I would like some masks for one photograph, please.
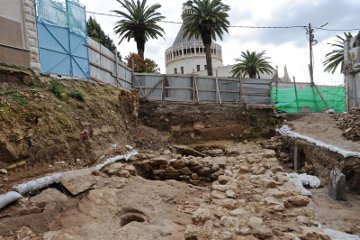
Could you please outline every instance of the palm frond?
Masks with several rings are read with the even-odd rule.
[[[163,37],[165,33],[164,29],[159,26],[157,23],[165,18],[158,10],[162,7],[160,4],[147,5],[147,0],[117,0],[120,4],[122,8],[121,10],[114,10],[113,12],[117,14],[121,19],[115,23],[114,31],[119,37],[119,44],[124,40],[131,41],[129,40],[134,39],[137,43],[139,53],[143,52],[145,48],[145,43],[150,39],[156,39],[159,37]]]
[[[330,52],[325,55],[325,59],[323,63],[324,68],[325,66],[324,72],[335,73],[340,64],[340,70],[342,74],[343,72],[344,68],[344,42],[345,40],[353,37],[351,33],[349,31],[348,33],[344,32],[344,37],[337,35],[336,36],[337,39],[332,43],[329,43],[334,49]]]
[[[255,51],[251,52],[247,50],[246,52],[242,51],[240,55],[242,57],[234,59],[240,63],[238,63],[234,65],[231,71],[233,75],[233,77],[239,78],[249,76],[247,77],[253,78],[260,75],[265,73],[268,74],[272,74],[275,69],[271,66],[269,61],[267,61],[271,59],[270,58],[265,56],[266,52],[264,51],[259,52],[259,53]]]

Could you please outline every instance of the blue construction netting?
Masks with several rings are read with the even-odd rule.
[[[37,0],[37,18],[49,24],[53,24],[57,26],[69,28],[71,32],[73,32],[85,37],[87,36],[86,27],[86,11],[84,6],[79,3],[79,1],[73,0]]]

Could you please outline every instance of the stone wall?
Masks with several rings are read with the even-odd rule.
[[[24,22],[26,44],[28,49],[30,52],[30,66],[35,72],[39,72],[40,70],[40,61],[39,56],[38,41],[36,23],[35,1],[36,0],[23,0],[23,4]]]
[[[181,104],[169,103],[147,102],[140,102],[139,119],[146,125],[163,131],[170,132],[175,139],[181,143],[186,143],[207,140],[226,139],[243,140],[256,139],[264,137],[266,138],[272,135],[276,124],[279,120],[272,114],[272,109],[268,108],[264,109],[247,109],[240,105],[199,104]]]
[[[201,158],[203,157],[194,157],[192,156],[184,157],[180,155],[174,156],[152,156],[148,154],[141,154],[133,164],[139,175],[148,179],[161,180],[178,180],[193,184],[194,185],[200,185],[217,180],[219,176],[223,174],[226,163],[226,157],[217,157],[213,158],[209,157]]]
[[[309,174],[318,176],[322,181],[323,185],[328,184],[330,172],[334,169],[338,169],[345,174],[350,189],[360,193],[360,158],[354,157],[350,157],[346,158],[340,154],[332,152],[324,148],[315,145],[300,139],[293,139],[281,136],[273,138],[262,146],[266,148],[271,148],[277,151],[278,159],[284,163],[287,163],[289,168],[296,168],[295,163],[294,149],[296,145],[299,160],[302,161],[299,168],[295,170],[301,173],[305,172]]]
[[[39,59],[38,42],[36,24],[35,0],[2,0],[0,12],[0,28],[4,34],[0,35],[0,62],[10,65],[14,65],[32,68],[35,72],[39,72],[40,68]]]

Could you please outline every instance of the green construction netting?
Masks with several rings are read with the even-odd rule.
[[[315,88],[310,86],[306,87],[297,87],[297,98],[296,96],[294,87],[283,87],[285,88],[277,87],[279,88],[273,87],[271,94],[271,99],[275,106],[277,110],[279,110],[290,113],[299,112],[302,107],[309,107],[312,112],[317,112],[326,110],[325,105],[321,99]],[[345,112],[346,107],[345,102],[345,91],[344,87],[322,86],[317,86],[320,92],[327,103],[329,107],[337,112]]]
[[[49,23],[62,27],[69,27],[70,31],[78,34],[84,37],[88,36],[87,35],[86,28],[86,11],[83,5],[79,4],[78,0],[37,0],[37,17]]]

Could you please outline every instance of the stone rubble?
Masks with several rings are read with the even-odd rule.
[[[311,200],[306,196],[301,196],[293,185],[288,183],[288,179],[278,161],[275,157],[275,151],[266,149],[261,149],[254,153],[243,153],[236,157],[226,157],[222,159],[225,163],[224,174],[218,176],[218,180],[214,181],[211,186],[212,191],[208,197],[208,202],[204,203],[200,208],[193,213],[193,224],[187,226],[185,237],[186,240],[219,239],[255,239],[304,239],[309,240],[322,239],[326,240],[331,239],[318,228],[319,224],[315,219],[315,213],[307,206]]]
[[[135,157],[130,158],[127,163],[118,162],[107,166],[93,173],[90,177],[81,179],[69,179],[65,186],[73,195],[84,194],[80,199],[79,208],[81,218],[85,214],[95,219],[102,217],[112,216],[114,209],[121,210],[119,206],[128,196],[123,195],[123,188],[133,181],[143,181],[139,176],[153,180],[166,180],[166,182],[155,181],[151,182],[150,189],[141,189],[141,191],[154,191],[158,188],[154,185],[165,184],[174,185],[178,180],[190,184],[184,185],[202,191],[202,197],[195,200],[187,195],[186,201],[176,206],[177,212],[191,215],[191,219],[183,227],[184,240],[203,240],[207,239],[230,240],[282,239],[287,240],[331,240],[323,231],[315,218],[315,213],[308,205],[310,201],[309,197],[301,195],[287,176],[276,157],[274,150],[263,149],[256,145],[252,145],[252,151],[240,150],[237,156],[198,157],[188,156],[183,156],[169,152],[160,156],[153,153],[142,153]],[[30,198],[30,204],[36,212],[42,211],[44,207],[59,203],[66,204],[77,199],[66,196],[54,189],[47,189],[37,196]],[[54,236],[62,236],[66,233],[71,234],[67,239],[80,239],[75,237],[83,231],[94,231],[91,227],[85,225],[79,228],[71,228],[45,233],[46,239],[59,239]],[[155,206],[164,202],[160,198],[164,196],[167,202],[180,203],[178,199],[172,196],[167,197],[164,191],[162,194],[149,195],[149,202]],[[14,236],[24,236],[16,239],[39,239],[29,228],[24,227],[14,232]],[[163,237],[154,239],[173,239],[171,230],[166,231],[156,226],[156,234]],[[113,230],[109,228],[109,232],[101,230],[102,238],[93,237],[88,239],[108,239],[107,235],[122,229]],[[145,196],[134,192],[134,196],[125,201],[138,202]],[[147,225],[138,225],[138,229],[155,227],[147,223]],[[115,223],[109,219],[109,223],[113,228]],[[158,199],[156,203],[151,200],[154,196]],[[96,226],[104,223],[93,222]],[[41,206],[42,202],[48,205]]]
[[[336,120],[336,124],[339,128],[343,130],[343,136],[349,140],[358,141],[360,140],[360,109],[358,108],[354,108],[350,110],[348,114],[342,115],[335,115],[334,118]]]

